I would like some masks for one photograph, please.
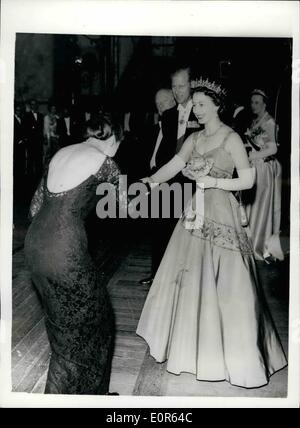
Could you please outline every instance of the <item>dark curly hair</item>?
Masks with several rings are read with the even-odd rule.
[[[86,137],[92,136],[99,139],[104,140],[108,139],[113,133],[116,137],[117,141],[121,141],[123,137],[123,129],[120,122],[112,113],[106,112],[101,112],[97,113],[93,113],[90,119],[86,125]]]
[[[218,116],[223,115],[226,109],[226,104],[225,96],[222,94],[218,94],[214,91],[206,87],[203,86],[192,89],[192,92],[191,90],[192,95],[196,93],[202,93],[207,96],[210,97],[214,104],[218,107],[219,107],[218,112]]]

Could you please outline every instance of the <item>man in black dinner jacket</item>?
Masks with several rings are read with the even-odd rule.
[[[59,146],[62,147],[81,142],[83,141],[83,126],[78,117],[76,117],[75,112],[71,107],[67,105],[63,107],[62,114],[58,122],[57,129],[57,133],[59,137]]]
[[[25,175],[26,159],[26,149],[24,140],[23,123],[23,119],[21,107],[19,104],[15,104],[14,115],[14,134],[13,139],[14,143],[13,152],[14,191],[14,195],[19,195],[19,193],[22,193],[22,187],[24,184]]]
[[[33,185],[36,185],[40,178],[42,173],[43,163],[43,147],[44,139],[43,135],[44,117],[38,110],[38,106],[36,100],[30,100],[30,111],[25,114],[23,124],[24,128],[24,134],[26,139],[26,143],[28,154],[28,173],[31,178]]]
[[[165,111],[162,115],[161,125],[162,133],[162,139],[155,153],[155,163],[151,171],[152,174],[165,164],[171,160],[175,154],[179,152],[186,138],[192,133],[199,130],[200,127],[192,109],[191,89],[190,85],[191,77],[191,72],[189,67],[178,67],[171,75],[172,91],[177,104],[172,108]],[[167,245],[178,219],[174,217],[174,212],[170,219],[161,218],[154,222],[153,235],[152,269],[151,276],[140,281],[141,285],[150,285],[157,270]],[[181,184],[190,181],[180,173],[168,183],[178,182]]]

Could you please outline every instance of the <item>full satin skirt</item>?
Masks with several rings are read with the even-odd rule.
[[[280,163],[276,159],[265,162],[261,159],[255,163],[256,173],[256,186],[245,195],[249,202],[246,206],[246,210],[249,222],[249,229],[254,251],[254,257],[258,260],[264,260],[264,255],[268,254],[268,244],[273,235],[279,235],[280,230],[281,210],[281,191],[282,171]],[[282,253],[279,240],[277,240],[278,247],[274,253],[278,254]]]
[[[259,387],[268,383],[269,377],[275,372],[285,366],[287,362],[256,273],[255,261],[248,248],[245,235],[238,224],[237,204],[232,195],[228,197],[219,191],[218,199],[223,208],[223,221],[226,212],[231,225],[227,225],[205,218],[202,233],[187,230],[182,219],[179,220],[169,243],[146,300],[137,329],[137,334],[143,337],[149,345],[151,355],[159,362],[167,361],[167,371],[176,374],[187,372],[195,374],[198,380],[211,381],[227,380],[234,385],[249,388]],[[210,204],[205,205],[210,207],[208,214],[215,217],[221,212]],[[207,200],[212,193],[207,192]]]

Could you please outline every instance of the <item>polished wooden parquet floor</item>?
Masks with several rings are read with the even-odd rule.
[[[149,273],[151,260],[150,245],[141,239],[129,244],[115,245],[108,240],[99,243],[97,259],[103,266],[108,282],[108,287],[116,317],[116,340],[111,377],[110,390],[124,395],[171,396],[224,396],[285,397],[287,389],[287,368],[273,375],[268,386],[251,390],[234,387],[226,382],[198,382],[192,374],[183,373],[179,376],[167,372],[164,364],[157,364],[149,354],[146,343],[134,333],[149,287],[139,285],[138,281]],[[25,266],[23,246],[24,233],[16,230],[14,240],[13,271],[13,303],[12,354],[12,379],[13,391],[36,393],[43,393],[50,353],[41,306],[31,282],[29,273]],[[278,295],[278,287],[282,287],[282,267],[262,265],[259,270],[272,312],[284,347],[287,353],[288,337],[288,300],[285,292]]]

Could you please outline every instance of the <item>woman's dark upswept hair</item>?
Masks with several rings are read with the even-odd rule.
[[[225,96],[222,94],[218,94],[214,91],[210,89],[203,86],[192,89],[192,95],[196,93],[202,93],[207,96],[211,98],[214,104],[219,107],[218,112],[218,116],[222,115],[225,111],[226,106],[225,105]]]
[[[112,113],[106,112],[99,113],[93,113],[90,119],[86,125],[86,138],[92,135],[96,138],[102,140],[106,140],[114,134],[117,141],[121,141],[123,137],[123,130],[120,121],[115,117],[114,117]]]

